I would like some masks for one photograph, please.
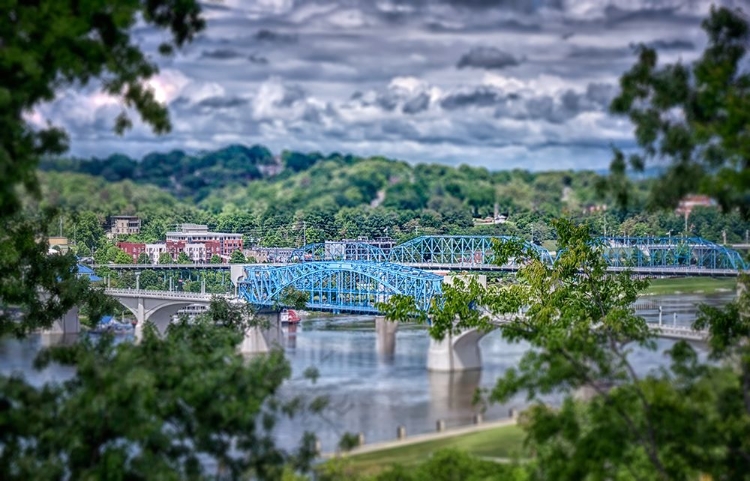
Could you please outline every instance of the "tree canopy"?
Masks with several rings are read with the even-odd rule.
[[[628,156],[616,149],[612,167],[613,179],[621,199],[627,200],[626,166],[641,172],[649,161],[667,160],[666,170],[651,190],[650,205],[656,207],[674,206],[681,197],[688,193],[701,192],[716,198],[725,210],[738,209],[746,218],[750,213],[750,73],[746,67],[750,37],[747,12],[723,7],[713,7],[702,25],[708,37],[708,44],[701,57],[691,64],[678,63],[659,65],[657,51],[646,46],[639,47],[637,63],[620,78],[620,93],[611,103],[611,112],[628,116],[635,126],[636,141],[643,151]]]
[[[190,322],[184,320],[170,325],[167,336],[161,338],[153,325],[147,323],[141,343],[116,343],[111,335],[95,341],[85,339],[71,347],[55,347],[43,352],[37,360],[38,368],[53,362],[76,366],[76,375],[68,381],[39,387],[30,385],[20,377],[0,377],[0,472],[4,480],[51,479],[273,479],[280,479],[286,467],[304,472],[315,455],[313,435],[303,435],[298,450],[287,451],[277,448],[273,435],[274,420],[279,416],[297,414],[313,405],[312,399],[284,398],[278,395],[279,386],[292,374],[281,350],[248,361],[235,352],[247,328],[255,323],[251,313],[222,299],[215,299],[207,313]],[[316,397],[315,406],[324,406]]]
[[[26,332],[37,327],[46,327],[78,302],[94,302],[96,296],[85,296],[87,280],[74,278],[75,264],[73,257],[47,258],[45,246],[37,240],[44,235],[53,213],[23,219],[21,191],[38,201],[40,192],[36,171],[41,156],[62,153],[68,146],[64,130],[54,126],[40,127],[29,123],[26,115],[43,102],[53,101],[61,89],[96,85],[106,94],[120,99],[124,108],[114,121],[115,131],[122,133],[132,125],[129,111],[134,111],[159,134],[170,129],[166,107],[157,102],[152,91],[143,83],[159,72],[156,63],[132,41],[130,31],[138,21],[168,30],[172,35],[159,46],[160,53],[167,55],[191,40],[204,26],[198,2],[191,0],[117,1],[99,0],[86,3],[85,8],[75,1],[46,1],[33,2],[6,2],[0,8],[2,49],[0,53],[0,170],[3,180],[0,190],[0,262],[0,304],[19,308],[25,322],[19,323],[9,317],[9,310],[3,309],[0,315],[0,332]]]

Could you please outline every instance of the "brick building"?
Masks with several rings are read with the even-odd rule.
[[[132,257],[134,263],[136,263],[140,254],[145,253],[146,251],[146,244],[142,243],[124,242],[118,242],[117,247]]]
[[[206,225],[192,224],[182,224],[177,231],[167,232],[166,239],[167,243],[171,242],[198,243],[205,244],[208,242],[213,242],[218,243],[218,255],[229,257],[234,251],[243,249],[242,234],[232,233],[210,232]],[[212,244],[212,252],[214,251],[217,244]],[[209,251],[207,246],[206,251]]]

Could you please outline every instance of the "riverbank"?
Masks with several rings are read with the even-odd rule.
[[[687,278],[674,278],[652,279],[649,286],[643,294],[648,295],[683,294],[714,294],[724,292],[736,292],[737,278],[685,277]]]
[[[348,469],[361,475],[373,475],[393,465],[397,464],[407,467],[423,462],[436,451],[448,448],[457,449],[482,458],[500,461],[513,459],[521,454],[524,433],[514,420],[506,420],[454,429],[447,431],[419,435],[400,440],[363,446],[352,451],[335,457],[344,459]]]

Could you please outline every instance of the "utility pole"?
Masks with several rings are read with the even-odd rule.
[[[306,221],[303,221],[303,246],[306,245],[307,245],[306,238]]]
[[[59,221],[59,237],[62,237],[62,216],[60,216]]]

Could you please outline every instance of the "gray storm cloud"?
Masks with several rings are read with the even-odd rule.
[[[168,136],[156,138],[137,122],[135,131],[121,138],[113,135],[110,120],[120,108],[92,90],[65,93],[56,101],[39,109],[34,118],[64,126],[70,131],[73,154],[105,157],[116,151],[139,157],[152,150],[219,148],[229,143],[262,143],[276,151],[286,149],[349,152],[361,155],[385,155],[415,162],[467,163],[495,168],[541,168],[605,167],[610,160],[610,145],[632,146],[632,131],[628,122],[608,115],[607,107],[617,90],[618,78],[634,62],[633,49],[642,44],[656,49],[663,58],[688,62],[698,56],[706,41],[699,24],[711,5],[708,0],[298,0],[266,0],[255,2],[230,1],[206,5],[208,28],[193,45],[161,63],[161,74],[149,84],[159,99],[169,104],[175,128]],[[137,33],[143,48],[156,48],[163,33],[142,28]]]

